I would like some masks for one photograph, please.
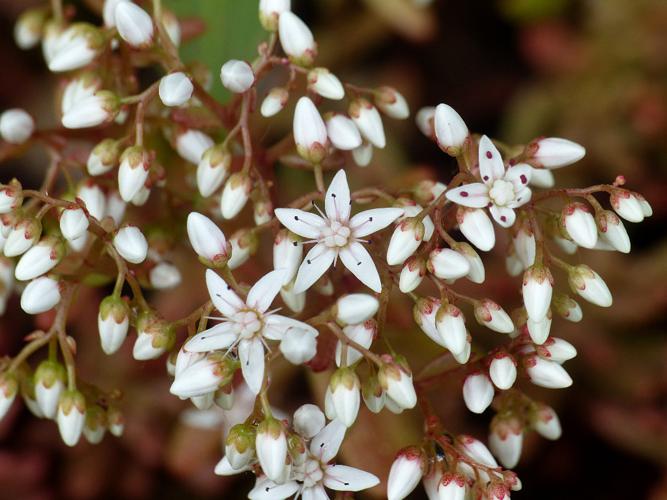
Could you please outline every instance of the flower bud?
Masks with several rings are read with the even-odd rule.
[[[152,287],[159,290],[173,289],[180,284],[182,279],[179,269],[174,265],[165,261],[163,261],[156,264],[149,272],[149,280]]]
[[[308,362],[313,359],[317,352],[317,340],[318,332],[313,329],[309,329],[294,327],[287,330],[282,338],[279,346],[281,352],[285,358],[293,364],[298,365]]]
[[[151,17],[147,12],[137,5],[131,2],[121,2],[117,4],[114,13],[114,18],[116,27],[121,38],[132,47],[142,49],[149,47],[153,43],[154,29]]]
[[[362,145],[362,139],[359,130],[353,121],[348,117],[341,114],[336,113],[325,116],[327,134],[333,146],[337,149],[344,151],[354,150]]]
[[[491,382],[487,376],[480,372],[476,372],[467,376],[463,385],[463,396],[466,406],[471,412],[479,414],[483,413],[490,405],[493,399],[495,391]]]
[[[563,339],[554,337],[550,337],[538,350],[539,355],[557,363],[563,363],[576,357],[577,351],[575,347],[570,343]]]
[[[86,408],[83,431],[84,436],[89,443],[94,444],[99,444],[102,440],[106,431],[106,412],[98,405],[94,405]]]
[[[345,326],[342,331],[349,339],[367,349],[371,346],[377,331],[377,325],[375,321],[371,319],[362,323]],[[337,366],[351,366],[362,358],[364,355],[352,347],[345,344],[339,340],[336,345],[335,360]],[[346,362],[343,364],[343,350],[346,349]]]
[[[285,10],[279,14],[279,24],[278,29],[280,42],[283,49],[293,63],[303,66],[311,66],[317,54],[317,45],[314,40],[313,34],[307,25],[298,17],[289,10]]]
[[[238,362],[225,357],[222,353],[218,353],[214,352],[203,358],[197,359],[191,364],[183,368],[177,367],[175,374],[175,378],[170,388],[170,392],[175,395],[182,398],[190,398],[215,392],[221,385],[225,385],[231,382],[235,372],[238,367]]]
[[[72,129],[76,129],[94,127],[113,120],[120,110],[120,99],[111,91],[101,90],[72,104],[62,118],[62,123],[65,128]]]
[[[19,386],[17,376],[12,372],[5,371],[0,373],[0,422],[2,420],[9,410],[17,394]]]
[[[427,137],[431,139],[435,140],[435,131],[434,127],[435,107],[422,107],[416,114],[415,118],[415,122],[420,131]]]
[[[232,158],[226,147],[221,144],[218,144],[211,147],[204,152],[198,164],[196,174],[197,186],[200,193],[203,197],[207,197],[213,194],[222,184],[229,174]]]
[[[642,199],[645,204],[645,200],[635,193],[629,191],[617,189],[610,195],[610,202],[615,212],[624,219],[630,222],[640,222],[646,217],[642,204]]]
[[[230,239],[231,251],[231,256],[226,265],[232,270],[237,268],[244,264],[249,258],[253,254],[257,251],[258,243],[258,238],[254,232],[246,229],[242,229],[232,234]]]
[[[536,141],[532,146],[536,148],[531,159],[531,164],[537,167],[542,167],[550,169],[560,168],[575,163],[585,156],[586,150],[580,145],[574,142],[560,138],[543,138]]]
[[[118,160],[120,153],[120,142],[110,138],[108,138],[103,140],[94,147],[89,156],[87,162],[87,170],[90,176],[102,175],[114,168],[118,162]]]
[[[72,209],[66,209],[61,213],[59,222],[62,235],[68,240],[74,240],[84,235],[88,229],[89,223],[88,219],[83,209],[79,208],[74,208]]]
[[[424,238],[425,228],[423,222],[415,218],[408,218],[398,223],[392,235],[387,252],[387,264],[392,265],[403,264],[417,249]]]
[[[563,208],[561,222],[567,233],[577,245],[586,248],[594,248],[597,242],[598,234],[596,224],[588,206],[582,203],[572,203],[567,205]]]
[[[550,440],[555,440],[559,439],[562,433],[561,425],[557,414],[552,408],[539,402],[536,409],[531,416],[531,424],[535,430],[537,432],[543,437]]]
[[[300,435],[307,439],[311,439],[323,429],[325,425],[325,416],[318,406],[311,404],[304,404],[297,409],[294,414],[293,423],[294,430]]]
[[[546,341],[549,335],[552,321],[552,315],[550,309],[542,320],[535,321],[530,318],[527,319],[526,325],[531,339],[535,344],[540,345]]]
[[[426,265],[423,259],[415,257],[411,257],[405,263],[401,271],[399,281],[399,290],[404,293],[409,293],[415,290],[422,281],[426,273]]]
[[[377,414],[381,411],[385,403],[385,394],[376,375],[372,375],[365,380],[362,385],[362,394],[364,402],[370,411]]]
[[[333,407],[337,417],[346,427],[350,427],[356,419],[359,410],[360,402],[360,381],[353,369],[349,368],[339,368],[331,378],[329,386],[331,393]]]
[[[383,390],[397,405],[403,409],[411,409],[416,405],[417,399],[415,390],[413,385],[412,376],[407,367],[396,361],[390,355],[383,355],[384,362],[381,366],[378,373],[378,379]]]
[[[435,324],[441,340],[440,344],[445,347],[454,354],[459,354],[465,349],[467,334],[465,323],[465,318],[460,309],[452,304],[443,304],[439,309],[435,318]]]
[[[613,300],[612,295],[603,279],[594,271],[589,267],[585,265],[581,265],[570,268],[568,275],[568,280],[571,290],[586,300],[600,307],[611,307]]]
[[[373,145],[367,142],[362,142],[362,144],[352,150],[352,154],[355,164],[360,167],[367,167],[371,163],[373,156]]]
[[[474,250],[472,246],[465,242],[460,242],[452,247],[468,261],[470,269],[466,277],[474,283],[480,284],[485,281],[485,269],[482,261],[478,253]]]
[[[295,313],[299,313],[303,311],[305,307],[306,297],[306,292],[295,293],[293,287],[295,282],[292,282],[283,286],[280,291],[280,294],[283,301],[291,311]]]
[[[281,14],[286,11],[290,11],[291,0],[260,0],[259,5],[259,17],[262,27],[268,31],[276,31],[278,28],[278,21]]]
[[[516,362],[507,352],[501,351],[492,355],[492,359],[489,366],[489,374],[493,383],[498,389],[507,390],[511,388],[516,380],[517,375]]]
[[[307,75],[308,90],[325,98],[333,100],[339,100],[343,98],[345,94],[343,85],[339,79],[326,68],[314,68]]]
[[[263,100],[260,108],[260,112],[262,116],[267,118],[275,115],[284,109],[289,99],[289,91],[284,87],[273,87]]]
[[[525,307],[529,318],[538,321],[545,317],[550,306],[553,290],[553,278],[549,269],[541,266],[532,266],[526,270],[523,277],[522,294]]]
[[[8,214],[22,205],[23,197],[22,186],[16,179],[12,179],[8,184],[0,184],[0,214]],[[3,230],[3,236],[7,236]]]
[[[513,468],[518,464],[521,453],[523,441],[523,431],[522,426],[519,420],[515,418],[503,419],[495,417],[491,425],[491,431],[489,437],[489,446],[491,450],[503,466],[509,469]]]
[[[252,182],[249,176],[242,172],[237,172],[230,176],[224,187],[220,203],[221,215],[226,219],[232,219],[238,215],[247,203],[252,187]]]
[[[599,232],[601,241],[609,244],[616,250],[623,253],[629,253],[631,249],[631,242],[627,232],[620,218],[614,213],[608,210],[604,210],[597,213],[596,218],[597,225]]]
[[[253,85],[255,81],[255,76],[252,68],[247,62],[235,59],[231,59],[222,65],[220,73],[221,80],[224,87],[231,92],[241,94],[249,90]]]
[[[0,136],[7,142],[13,144],[21,144],[27,141],[33,134],[35,126],[33,118],[25,111],[21,109],[15,108],[4,111],[0,116]]]
[[[402,120],[408,118],[410,113],[408,104],[405,98],[398,91],[391,87],[384,86],[377,89],[373,92],[375,105],[386,115],[392,118]]]
[[[295,277],[302,259],[303,253],[303,246],[300,237],[285,229],[277,232],[273,245],[273,263],[274,269],[285,269],[284,275],[283,286],[291,282]]]
[[[272,417],[268,417],[258,425],[255,443],[256,453],[260,465],[263,471],[269,479],[275,482],[280,482],[286,465],[288,447],[286,435],[280,422]]]
[[[427,466],[425,454],[422,449],[414,446],[410,446],[399,451],[391,466],[387,482],[387,500],[401,500],[407,497],[418,485]]]
[[[457,210],[457,221],[462,234],[474,245],[479,249],[483,251],[490,251],[495,245],[495,234],[493,225],[485,210],[482,209],[470,208],[459,206]]]
[[[59,282],[49,277],[43,276],[31,281],[24,289],[21,296],[21,307],[26,313],[36,315],[47,311],[53,308],[60,302],[61,296],[60,286]]]
[[[185,104],[192,96],[194,88],[193,84],[190,78],[184,72],[173,72],[161,78],[159,85],[159,96],[163,104],[170,107],[181,106]]]
[[[115,353],[120,347],[124,341],[128,332],[130,311],[128,305],[121,298],[111,295],[102,300],[99,307],[98,320],[98,328],[102,350],[108,355]]]
[[[348,325],[361,323],[373,317],[376,313],[379,307],[379,302],[376,297],[368,294],[358,293],[349,294],[339,298],[333,308],[332,313],[338,322]]]
[[[225,440],[225,455],[230,464],[233,469],[238,470],[243,469],[250,462],[254,455],[254,448],[255,436],[254,427],[248,424],[237,424],[231,428]]]
[[[134,264],[138,264],[142,262],[146,259],[148,251],[148,244],[146,239],[140,230],[135,226],[125,226],[118,230],[113,240],[113,246],[124,259],[129,262]]]
[[[85,423],[86,404],[84,396],[78,390],[67,390],[62,393],[58,406],[57,417],[57,422],[60,434],[63,441],[67,446],[75,446],[79,440]]]
[[[136,325],[137,333],[137,338],[133,347],[133,358],[137,360],[143,360],[156,359],[173,346],[175,338],[175,332],[173,326],[165,321],[150,313],[144,312],[139,315]]]
[[[41,223],[36,218],[27,218],[18,221],[14,224],[5,242],[3,251],[5,256],[10,257],[14,257],[23,254],[39,241],[42,231]]]
[[[530,354],[524,360],[524,365],[528,376],[533,384],[542,387],[554,389],[569,387],[572,383],[572,379],[562,366],[555,362],[544,359],[534,354]]]
[[[433,125],[437,142],[440,148],[445,152],[451,156],[458,156],[461,152],[462,147],[469,134],[468,128],[460,115],[451,107],[445,104],[439,104],[435,109]]]
[[[437,495],[435,498],[438,500],[464,500],[466,495],[466,483],[465,479],[461,474],[450,472],[445,472],[439,480],[437,484]]]
[[[480,302],[477,302],[474,309],[475,319],[481,324],[494,331],[501,333],[510,333],[514,331],[514,325],[508,314],[496,303],[488,299],[484,299]]]
[[[441,304],[440,300],[430,297],[417,299],[413,308],[413,317],[416,323],[429,338],[440,345],[446,347],[444,344],[443,339],[436,326],[436,316],[439,311]]]
[[[89,215],[101,221],[104,218],[106,210],[106,198],[101,188],[92,182],[88,181],[81,184],[77,192],[77,197],[83,204],[88,212]]]
[[[66,374],[64,367],[55,361],[46,360],[41,362],[36,371],[34,377],[34,383],[35,397],[38,407],[45,418],[51,419],[55,418],[59,400],[62,392],[65,388]]]
[[[117,407],[113,406],[109,406],[107,410],[107,421],[109,430],[113,436],[119,437],[123,435],[125,424],[125,420],[123,415]]]
[[[323,160],[327,152],[328,143],[327,128],[319,112],[312,101],[307,97],[301,97],[297,103],[294,114],[293,125],[293,130],[294,138],[299,155],[312,163],[317,164]]]
[[[235,398],[234,394],[233,384],[231,383],[219,388],[216,392],[214,401],[217,406],[224,410],[229,410],[233,407]]]
[[[89,64],[99,53],[103,49],[105,42],[102,32],[96,27],[87,23],[75,23],[61,32],[52,31],[51,45],[45,51],[48,67],[51,72],[63,72],[81,68]],[[47,43],[48,31],[44,41]]]
[[[120,159],[120,165],[118,173],[118,180],[119,192],[123,200],[129,203],[140,191],[147,180],[151,164],[151,158],[149,152],[140,146],[132,146],[124,150]]]
[[[554,298],[553,304],[557,312],[565,319],[572,322],[580,322],[583,316],[583,313],[578,303],[568,296],[564,294],[557,294]]]
[[[380,149],[384,148],[386,144],[386,140],[381,116],[376,108],[368,101],[362,98],[358,98],[351,102],[348,109],[348,114],[354,122],[364,138],[375,147]]]
[[[482,442],[468,435],[462,435],[457,438],[457,443],[462,452],[469,458],[478,463],[493,468],[498,467],[498,464],[489,450]]]
[[[180,23],[176,15],[171,11],[163,8],[161,21],[169,38],[176,47],[180,46],[181,40],[181,30]]]
[[[175,146],[176,150],[181,157],[187,161],[194,164],[199,164],[205,151],[206,151],[214,145],[214,141],[207,135],[200,131],[192,129],[187,129],[176,134],[175,141]]]
[[[14,274],[17,280],[24,281],[31,280],[46,273],[55,267],[61,260],[65,253],[65,247],[63,242],[60,238],[53,236],[43,237],[40,242],[23,254],[16,266]]]
[[[45,23],[49,13],[47,9],[43,8],[31,8],[22,12],[15,24],[13,33],[15,42],[20,49],[27,50],[36,47],[40,42]]]
[[[527,224],[521,224],[514,235],[512,241],[514,250],[516,255],[522,263],[524,268],[528,268],[534,264],[536,252],[536,241],[533,232]]]
[[[427,266],[428,270],[440,279],[453,280],[466,276],[470,271],[470,265],[468,260],[460,253],[448,248],[435,248],[429,255]]]

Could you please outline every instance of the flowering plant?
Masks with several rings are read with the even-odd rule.
[[[554,170],[578,162],[585,154],[584,147],[562,138],[538,138],[517,146],[470,132],[463,118],[446,103],[417,111],[416,122],[421,131],[458,163],[458,172],[446,184],[431,178],[394,190],[382,185],[352,189],[347,179],[372,162],[373,152],[386,146],[383,118],[406,119],[410,114],[406,99],[392,87],[365,88],[341,80],[325,67],[316,67],[317,45],[309,27],[290,9],[290,0],[260,0],[259,18],[268,35],[253,61],[230,60],[221,65],[220,81],[234,97],[223,105],[210,95],[208,75],[179,59],[180,23],[158,0],[140,5],[127,0],[105,0],[102,12],[103,26],[74,21],[75,11],[59,3],[25,12],[16,25],[16,43],[27,50],[40,44],[49,70],[63,76],[59,104],[61,128],[40,130],[26,110],[10,109],[0,115],[3,157],[10,158],[32,147],[44,148],[51,157],[39,189],[25,189],[17,178],[0,186],[1,310],[16,289],[24,312],[51,318],[48,328],[30,333],[21,352],[0,360],[0,417],[6,414],[18,394],[35,416],[56,420],[63,442],[73,447],[83,435],[91,444],[101,442],[107,429],[116,437],[123,433],[122,399],[82,379],[77,370],[76,337],[68,334],[68,312],[82,287],[110,287],[112,293],[99,303],[98,328],[101,350],[110,355],[118,351],[134,328],[133,358],[140,361],[166,357],[172,393],[199,408],[249,406],[243,418],[226,432],[224,455],[214,472],[223,476],[250,471],[257,479],[249,499],[328,498],[327,490],[358,491],[377,486],[379,478],[363,470],[332,463],[348,429],[354,425],[363,403],[370,412],[404,412],[418,406],[424,417],[424,440],[399,451],[387,477],[387,497],[403,499],[422,481],[429,498],[507,498],[522,485],[512,470],[520,458],[524,433],[534,430],[549,440],[561,435],[557,413],[520,389],[526,383],[557,390],[573,383],[563,364],[577,355],[574,345],[550,334],[553,319],[578,322],[584,313],[572,294],[600,307],[611,307],[612,296],[601,276],[585,264],[572,265],[563,259],[580,248],[630,252],[630,241],[622,221],[639,222],[652,213],[644,197],[623,187],[626,179],[586,188],[554,188]],[[324,412],[312,404],[301,405],[291,418],[282,418],[270,402],[272,363],[279,357],[314,370],[335,365],[323,399]],[[429,392],[455,373],[463,373],[462,398],[471,413],[494,409],[487,446],[474,437],[448,431],[429,404]],[[201,263],[210,299],[183,318],[170,318],[152,306],[147,292],[178,288],[183,276],[171,258],[184,248]],[[459,279],[483,285],[486,269],[478,251],[504,255],[508,274],[522,277],[520,305],[509,314],[479,286],[474,297],[461,292]],[[394,349],[386,328],[389,307],[403,307],[411,299],[415,327],[408,335],[426,334],[433,342],[433,358],[416,374],[410,360]],[[270,120],[294,101],[293,132],[271,145],[252,129],[254,114]],[[312,175],[313,189],[289,201],[284,171],[305,170]],[[493,346],[474,342],[466,314],[481,326],[500,334]],[[252,283],[244,267],[252,258],[265,268],[263,276]],[[145,66],[164,74],[155,82],[143,83],[139,73]],[[285,82],[270,89],[266,84],[282,76]],[[272,241],[272,263],[264,258]]]

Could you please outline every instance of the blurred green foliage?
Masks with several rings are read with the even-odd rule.
[[[180,51],[183,58],[187,62],[196,60],[204,63],[211,71],[214,83],[212,89],[214,96],[221,99],[227,97],[227,92],[219,83],[218,77],[221,65],[230,58],[250,60],[255,56],[258,43],[265,35],[258,19],[258,11],[257,2],[242,0],[169,0],[165,4],[181,18],[198,17],[206,23],[206,29],[204,34],[184,44]]]
[[[500,6],[506,17],[512,20],[520,22],[528,22],[543,18],[556,16],[562,14],[568,6],[570,2],[569,0],[502,0]]]

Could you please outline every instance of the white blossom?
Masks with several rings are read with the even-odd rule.
[[[33,118],[25,111],[21,109],[15,108],[4,111],[0,116],[0,136],[7,142],[14,144],[22,144],[31,137],[35,127]]]

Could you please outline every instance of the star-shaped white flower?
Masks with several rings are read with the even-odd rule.
[[[381,281],[373,259],[362,244],[363,238],[388,226],[403,214],[403,208],[380,208],[367,210],[350,217],[351,205],[350,191],[344,170],[339,170],[333,179],[325,195],[325,214],[318,215],[298,209],[280,208],[275,210],[275,214],[282,224],[293,232],[310,240],[315,246],[309,251],[299,268],[293,290],[296,294],[303,292],[309,288],[340,258],[344,265],[363,283],[376,292],[381,292]]]
[[[271,271],[260,279],[250,290],[244,302],[221,277],[209,269],[206,273],[206,283],[212,302],[222,315],[222,322],[196,335],[185,344],[184,348],[191,352],[205,352],[236,347],[241,364],[242,374],[249,388],[257,395],[260,391],[264,376],[265,361],[264,356],[265,339],[272,340],[281,340],[288,330],[295,328],[311,331],[317,335],[317,330],[304,323],[268,310],[283,284],[285,269]]]
[[[374,475],[359,469],[347,466],[329,463],[337,454],[344,437],[346,428],[339,420],[333,420],[318,433],[310,442],[309,449],[303,464],[293,465],[291,476],[291,480],[279,485],[265,477],[259,477],[254,487],[247,496],[252,500],[283,500],[292,496],[306,500],[330,500],[325,487],[335,491],[359,491],[373,487],[379,483],[379,479]]]
[[[467,207],[476,208],[488,207],[491,214],[498,224],[504,227],[509,227],[514,224],[516,217],[514,209],[528,202],[531,197],[531,191],[528,185],[533,170],[528,164],[519,164],[506,169],[499,151],[487,136],[483,136],[479,143],[479,175],[484,183],[470,183],[448,191],[445,196],[453,202]]]

